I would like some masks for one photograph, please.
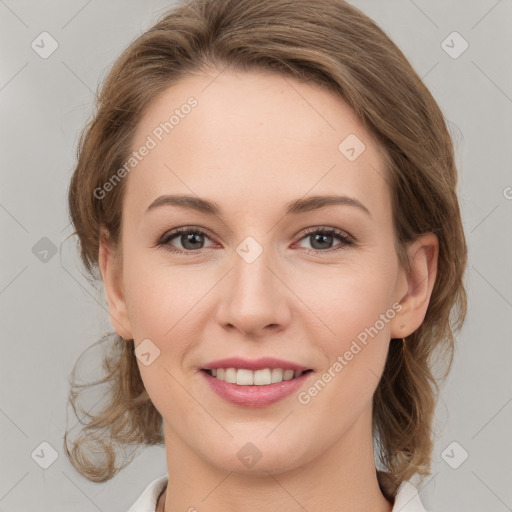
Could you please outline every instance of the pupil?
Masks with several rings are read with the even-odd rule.
[[[198,234],[191,233],[183,235],[182,236],[182,246],[188,249],[196,249],[198,248],[194,246],[194,242],[197,243],[201,243],[202,241],[201,239],[202,235]],[[188,246],[186,245],[190,243],[193,245],[191,247],[187,247]]]
[[[322,246],[318,247],[315,247],[315,243],[319,241],[325,243],[327,239],[327,242],[332,242],[332,235],[324,234],[317,234],[313,236],[313,241],[312,246],[317,249],[321,249],[326,247]],[[322,239],[324,240],[319,240]]]

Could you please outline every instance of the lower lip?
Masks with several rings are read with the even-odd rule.
[[[262,407],[270,405],[283,399],[296,391],[302,386],[304,382],[313,372],[308,372],[296,378],[268,385],[239,385],[220,380],[212,376],[204,371],[201,372],[213,391],[226,400],[236,405],[251,407]]]

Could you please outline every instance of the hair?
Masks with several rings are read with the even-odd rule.
[[[467,250],[456,191],[457,174],[451,137],[440,107],[401,51],[375,22],[359,10],[342,0],[192,0],[168,11],[127,47],[110,69],[99,92],[94,115],[81,132],[77,152],[77,163],[70,183],[68,199],[71,221],[78,236],[82,263],[92,276],[98,268],[99,241],[103,227],[112,245],[119,249],[124,179],[109,192],[108,200],[98,199],[94,193],[129,159],[134,132],[146,108],[159,94],[188,75],[206,70],[266,71],[324,87],[348,104],[381,148],[391,195],[395,248],[402,269],[411,272],[406,245],[424,233],[433,232],[439,240],[437,275],[424,320],[420,327],[403,342],[391,342],[381,380],[373,396],[373,433],[378,442],[377,456],[386,473],[378,471],[379,481],[392,495],[400,483],[418,473],[422,479],[430,473],[433,419],[440,386],[434,374],[436,360],[446,364],[444,379],[451,368],[455,344],[454,331],[460,330],[466,316],[467,300],[463,279],[467,261]],[[74,468],[89,480],[104,483],[131,462],[133,457],[119,460],[118,447],[130,448],[163,444],[162,419],[145,390],[134,355],[134,342],[111,332],[98,341],[111,343],[104,353],[104,378],[84,385],[76,384],[76,363],[71,376],[70,401],[75,412],[80,389],[105,384],[105,407],[98,413],[85,412],[88,418],[69,452],[65,432],[64,448]],[[92,454],[101,454],[101,461],[94,460]]]

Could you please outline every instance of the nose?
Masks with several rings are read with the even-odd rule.
[[[265,336],[272,332],[278,332],[286,328],[290,321],[291,315],[290,299],[292,295],[285,284],[286,279],[282,276],[269,249],[265,248],[256,260],[249,262],[235,252],[233,256],[233,265],[219,291],[219,303],[216,313],[218,323],[223,329],[237,330],[244,335],[254,338]]]

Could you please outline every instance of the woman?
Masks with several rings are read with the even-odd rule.
[[[77,470],[92,481],[106,482],[133,459],[118,462],[116,449],[165,443],[168,474],[149,483],[130,511],[225,510],[278,510],[424,511],[411,477],[429,475],[432,444],[431,429],[439,385],[432,371],[432,357],[441,354],[450,370],[455,331],[461,328],[467,310],[464,285],[466,247],[456,192],[457,175],[451,140],[440,108],[399,49],[367,16],[341,0],[300,1],[272,0],[195,0],[171,11],[127,48],[112,68],[102,88],[96,114],[83,133],[69,192],[70,215],[80,241],[82,261],[93,275],[101,274],[115,335],[104,355],[106,406],[90,417],[82,432],[66,451]],[[71,402],[75,408],[78,392],[72,389]],[[105,455],[99,462],[92,453]]]

